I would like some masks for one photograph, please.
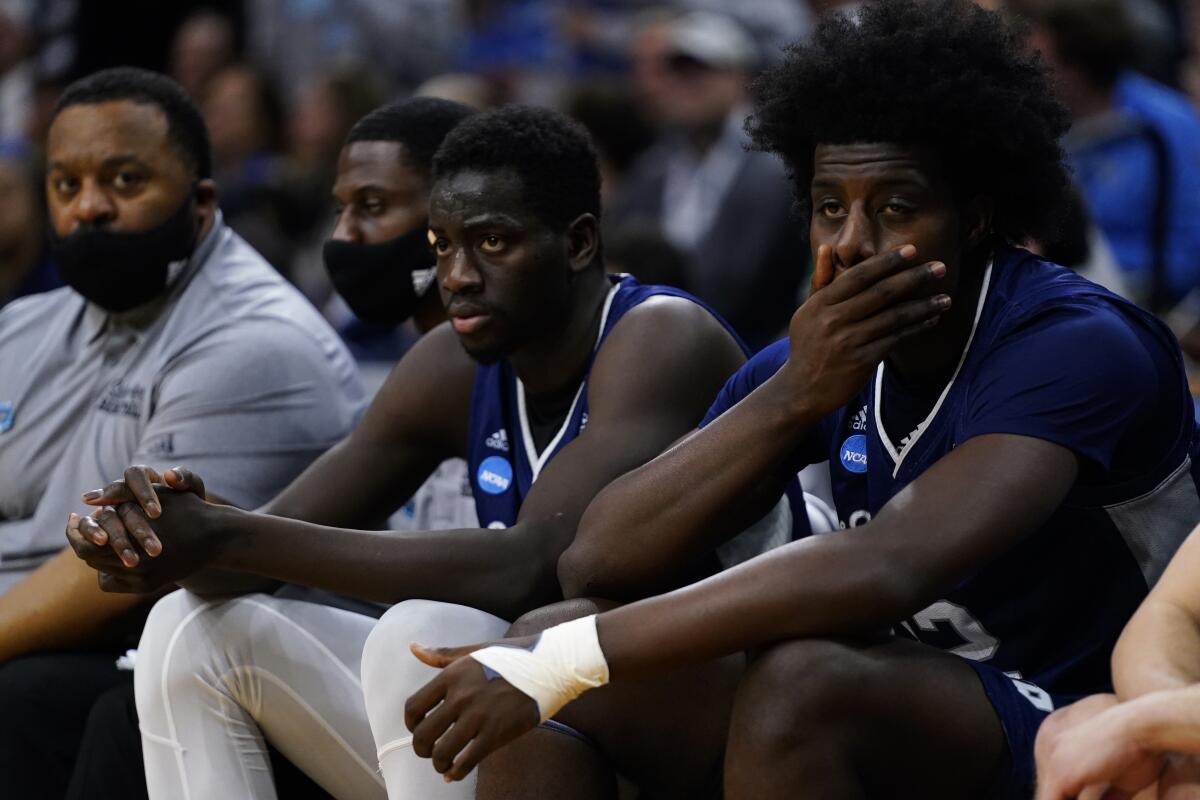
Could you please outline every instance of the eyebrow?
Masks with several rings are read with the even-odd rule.
[[[469,218],[463,222],[463,229],[469,229],[493,225],[500,225],[514,228],[518,228],[522,227],[522,223],[514,218],[505,214],[499,212],[482,214]]]
[[[917,173],[910,176],[885,177],[877,181],[876,185],[882,187],[910,186],[923,189],[929,188],[930,182]],[[840,182],[828,179],[814,179],[811,184],[811,191],[826,191],[835,189],[841,186]]]
[[[107,157],[101,162],[101,166],[109,168],[129,163],[132,163],[145,168],[150,169],[150,165],[137,155],[126,153],[122,153]],[[66,163],[61,160],[53,160],[48,163],[47,168],[51,170],[56,169],[62,169],[66,167]]]

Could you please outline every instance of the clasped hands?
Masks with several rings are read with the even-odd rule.
[[[212,544],[206,533],[213,504],[206,502],[204,482],[188,469],[175,467],[161,474],[147,466],[133,466],[125,470],[123,479],[82,495],[83,502],[96,508],[90,515],[70,514],[66,528],[67,538],[76,555],[97,571],[100,589],[107,592],[150,593],[186,577],[205,565]]]

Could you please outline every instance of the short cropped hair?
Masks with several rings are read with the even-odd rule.
[[[582,126],[560,113],[549,109],[512,105],[470,117],[449,134],[434,158],[433,176],[437,179],[469,170],[490,172],[510,168],[522,178],[523,195],[530,209],[552,230],[563,233],[580,214],[591,213],[599,219],[601,212],[599,166],[590,138]]]
[[[379,141],[400,143],[415,167],[427,177],[431,174],[434,155],[446,137],[460,122],[477,113],[475,109],[464,104],[438,98],[418,97],[381,106],[365,115],[353,125],[347,137],[346,144],[362,141]]]
[[[1054,237],[1070,181],[1058,140],[1070,124],[1067,112],[1055,96],[1044,65],[1027,47],[1021,31],[994,12],[985,11],[967,0],[871,0],[851,14],[833,14],[821,22],[810,40],[790,47],[783,62],[767,71],[751,86],[756,108],[747,126],[757,148],[778,154],[791,171],[798,204],[807,215],[815,149],[819,145],[881,142],[930,147],[940,158],[957,197],[988,196],[993,200],[993,230],[1000,239],[1014,243]]]
[[[156,106],[164,113],[168,126],[168,139],[188,161],[198,180],[212,177],[212,158],[208,132],[201,113],[183,89],[175,81],[164,75],[135,67],[117,67],[96,72],[69,85],[61,95],[55,107],[52,119],[70,106],[93,104],[123,100]]]

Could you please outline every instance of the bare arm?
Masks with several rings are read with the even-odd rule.
[[[147,598],[131,595],[113,595],[102,592],[97,585],[96,574],[65,548],[0,597],[0,664],[19,656],[42,651],[72,648],[104,641],[131,610],[147,602]]]
[[[1148,693],[1200,684],[1200,593],[1196,589],[1196,575],[1200,573],[1200,534],[1194,530],[1172,560],[1163,576],[1125,628],[1113,654],[1114,687],[1119,698],[1129,700]]]
[[[823,416],[844,403],[865,385],[874,368],[899,338],[929,326],[948,306],[937,305],[936,298],[909,299],[942,274],[931,264],[913,265],[914,251],[882,253],[834,281],[830,249],[822,246],[817,254],[812,297],[795,313],[790,326],[790,352],[787,364],[773,377],[703,431],[694,434],[652,462],[620,478],[598,496],[582,519],[577,539],[560,562],[560,579],[568,596],[598,596],[630,600],[677,586],[684,567],[761,518],[778,500],[787,481],[795,478],[793,455]]]
[[[692,586],[608,612],[599,618],[600,640],[614,678],[699,661],[775,641],[804,637],[847,635],[878,628],[915,613],[1042,524],[1065,497],[1079,469],[1074,455],[1064,448],[1041,440],[1009,435],[989,435],[970,440],[947,455],[891,500],[870,524],[834,536],[814,537],[782,548]]]
[[[951,452],[893,498],[869,524],[834,535],[813,537],[788,545],[691,586],[605,612],[596,618],[596,631],[608,675],[618,681],[784,640],[818,636],[850,636],[879,629],[920,610],[1045,522],[1067,494],[1079,471],[1076,455],[1059,445],[1023,436],[992,434],[972,438]],[[414,652],[429,665],[446,668],[408,700],[405,722],[420,742],[436,742],[448,726],[464,723],[479,731],[462,753],[439,752],[434,766],[452,779],[462,779],[484,756],[537,724],[540,714],[534,700],[502,680],[488,680],[480,663],[463,657],[478,645],[432,651],[414,647]],[[510,643],[527,649],[535,644],[532,637]],[[700,443],[717,439],[715,435],[694,437]],[[429,714],[444,702],[447,713]],[[710,428],[728,424],[728,414]]]
[[[163,496],[164,512],[156,527],[165,544],[160,560],[166,570],[189,532],[173,520],[186,520],[193,539],[209,543],[207,551],[185,556],[185,566],[196,561],[386,602],[419,597],[467,604],[510,617],[560,596],[555,569],[559,557],[573,536],[580,515],[595,493],[614,478],[648,459],[696,425],[717,389],[743,359],[735,343],[712,317],[690,302],[663,299],[649,301],[628,313],[610,334],[592,370],[589,385],[589,424],[580,436],[556,455],[527,496],[516,526],[504,531],[474,529],[401,534],[354,530],[281,517],[206,506],[187,496]],[[298,516],[312,510],[312,495],[294,488],[268,508]],[[380,424],[409,425],[423,415],[391,413]],[[444,404],[445,386],[425,386],[426,402]],[[303,477],[315,496],[338,494],[328,485]],[[340,484],[358,479],[358,472],[341,469],[331,480]],[[327,471],[332,460],[323,459],[305,475]]]

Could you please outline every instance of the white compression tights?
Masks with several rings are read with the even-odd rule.
[[[395,800],[469,800],[474,797],[474,778],[446,785],[428,761],[413,754],[403,712],[406,699],[437,672],[413,658],[407,646],[414,640],[437,647],[487,641],[502,637],[509,624],[482,611],[429,601],[407,601],[392,608],[382,620],[316,604],[259,595],[210,602],[183,590],[162,599],[151,612],[139,648],[135,681],[149,793],[152,800],[207,800],[211,798],[277,798],[263,738],[339,800],[354,800],[385,797]],[[369,725],[364,689],[371,707]]]
[[[410,600],[391,607],[368,637],[362,660],[362,677],[367,709],[378,750],[378,760],[386,781],[389,800],[469,800],[474,797],[476,772],[458,783],[446,784],[428,760],[417,757],[412,750],[412,737],[405,725],[404,709],[407,698],[437,674],[437,670],[421,663],[410,653],[409,644],[414,641],[431,646],[450,646],[488,642],[502,637],[510,624],[497,617],[469,607],[423,600]]]
[[[258,594],[211,602],[185,591],[178,591],[162,599],[151,612],[138,651],[135,679],[149,794],[153,800],[209,800],[213,798],[273,799],[277,797],[263,737],[336,798],[348,800],[383,798],[386,793],[378,771],[359,678],[362,648],[376,620],[371,617],[316,604]]]

